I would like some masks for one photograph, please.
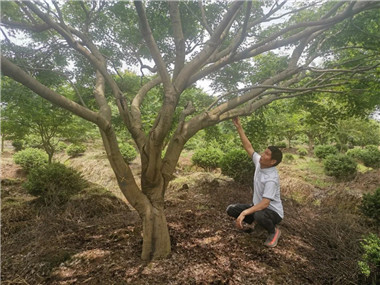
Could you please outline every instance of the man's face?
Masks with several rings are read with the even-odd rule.
[[[271,154],[272,154],[270,149],[268,147],[261,155],[261,156],[260,160],[261,168],[265,168],[272,167],[276,162],[276,160],[274,160],[271,158]]]

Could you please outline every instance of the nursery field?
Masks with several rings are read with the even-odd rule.
[[[166,215],[171,236],[172,252],[168,259],[144,263],[140,258],[142,245],[141,224],[139,216],[120,194],[107,160],[100,146],[94,143],[83,156],[70,159],[63,154],[59,155],[59,160],[81,171],[90,185],[62,206],[46,206],[37,199],[26,192],[22,185],[27,178],[20,167],[14,164],[12,157],[13,149],[7,144],[1,158],[1,243],[1,283],[6,284],[369,284],[358,268],[358,263],[363,253],[360,244],[364,236],[371,232],[378,234],[379,229],[360,213],[359,207],[363,194],[372,193],[380,186],[380,171],[362,167],[353,181],[338,181],[324,174],[321,162],[313,157],[300,158],[295,155],[293,161],[285,161],[278,166],[285,212],[285,218],[280,225],[282,235],[276,248],[270,249],[262,246],[267,234],[258,226],[249,234],[235,228],[233,220],[226,215],[225,210],[228,205],[235,202],[249,203],[252,196],[251,187],[238,185],[230,178],[222,175],[218,169],[209,173],[191,164],[191,152],[184,152],[177,167],[176,178],[170,184],[166,194]],[[137,159],[130,164],[135,174],[139,176],[139,164]],[[284,153],[294,152],[285,148]]]

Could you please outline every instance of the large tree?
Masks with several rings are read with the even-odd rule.
[[[351,79],[370,73],[379,63],[378,44],[366,50],[364,46],[354,45],[351,38],[334,45],[334,38],[345,32],[348,26],[358,15],[374,11],[379,15],[380,3],[373,1],[342,1],[336,2],[316,1],[292,2],[282,1],[166,1],[108,1],[52,1],[21,1],[1,2],[2,47],[1,66],[3,74],[19,82],[49,101],[97,125],[100,131],[108,157],[122,192],[141,217],[143,225],[143,241],[142,258],[146,260],[165,257],[170,253],[170,238],[164,212],[164,195],[185,143],[200,130],[236,116],[249,115],[259,108],[273,101],[319,91],[332,92],[335,86],[346,84]],[[125,131],[131,134],[141,154],[141,189],[137,184],[131,170],[121,156],[115,131],[111,118],[113,110],[110,105],[117,105],[118,113],[125,126]],[[181,96],[186,89],[205,78],[213,80],[213,86],[224,93],[215,99],[207,108],[200,110],[190,101],[183,105],[179,104]],[[92,96],[83,96],[82,101],[67,98],[42,80],[40,74],[50,70],[62,78],[70,79],[79,90],[93,86]],[[142,74],[149,74],[151,79],[143,84],[132,99],[125,94],[115,78],[121,68],[139,66]],[[150,89],[161,86],[162,98],[153,126],[148,130],[143,124],[141,108],[150,102]],[[339,48],[365,50],[357,64],[345,65],[326,65],[327,60],[334,57],[334,52]],[[264,62],[273,56],[280,56],[268,67]],[[161,154],[166,140],[170,140],[163,158]],[[373,21],[378,24],[379,17],[372,16]],[[111,91],[111,96],[105,93],[106,87]]]

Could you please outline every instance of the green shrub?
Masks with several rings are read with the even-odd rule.
[[[52,163],[32,169],[27,177],[27,181],[24,185],[30,194],[42,198],[46,204],[61,204],[69,200],[72,195],[76,194],[86,186],[86,182],[82,178],[79,172],[60,163]]]
[[[299,148],[297,152],[298,152],[298,153],[301,157],[305,157],[308,153],[308,150],[306,148],[300,147],[302,148]]]
[[[188,140],[184,146],[184,149],[189,150],[194,150],[198,148],[202,143],[197,137],[192,137],[192,138]]]
[[[86,146],[82,144],[72,144],[66,148],[66,153],[71,157],[76,157],[82,155],[86,150]]]
[[[31,171],[34,168],[47,164],[48,160],[48,156],[47,153],[40,149],[31,148],[27,148],[25,149],[20,151],[14,154],[13,157],[15,163],[21,166],[23,170],[27,172]]]
[[[286,148],[287,147],[286,142],[279,142],[274,145],[277,146],[279,148]]]
[[[14,148],[16,152],[17,152],[23,149],[23,142],[20,140],[14,140],[16,141],[12,141],[12,145]]]
[[[379,188],[372,194],[368,193],[363,195],[362,202],[360,208],[363,214],[373,219],[380,225],[380,188]]]
[[[376,168],[380,168],[380,152],[377,146],[366,146],[365,149],[362,150],[361,155],[361,159],[364,165],[368,167]]]
[[[367,145],[366,147],[365,145],[365,150],[370,150],[368,151],[375,152],[380,151],[378,147],[379,146],[373,145]]]
[[[315,156],[320,159],[324,159],[329,155],[333,155],[338,153],[338,152],[337,148],[331,145],[319,145],[315,147],[314,152]]]
[[[294,156],[290,153],[285,153],[283,159],[284,162],[287,163],[291,163],[295,160]]]
[[[207,146],[209,147],[197,149],[192,157],[192,160],[194,164],[203,168],[207,170],[215,169],[220,166],[220,162],[222,155],[223,157],[223,152],[218,148],[213,147],[211,146]]]
[[[362,149],[358,148],[352,148],[354,149],[350,149],[345,153],[349,156],[358,161],[362,161]]]
[[[253,174],[254,176],[255,167],[251,158],[249,158],[246,151],[241,149],[232,149],[222,157],[221,162],[221,169],[223,174],[228,176],[232,178],[239,183],[248,185],[252,184]]]
[[[380,238],[375,234],[371,233],[366,236],[363,242],[361,242],[361,246],[364,252],[361,259],[358,263],[361,273],[365,275],[368,279],[372,274],[371,280],[372,278],[371,283],[365,283],[368,284],[379,284],[375,281],[379,281],[380,277],[380,270],[379,272],[380,264]]]
[[[58,151],[62,151],[66,149],[68,147],[67,144],[61,141],[57,144],[56,149]]]
[[[338,154],[334,155],[329,155],[325,158],[324,163],[324,170],[326,174],[326,175],[335,177],[339,179],[352,179],[354,178],[357,171],[357,164],[355,160],[348,156],[343,154]]]
[[[126,143],[123,143],[119,144],[120,151],[122,155],[125,162],[128,163],[132,162],[137,156],[138,154],[136,150],[132,145]]]
[[[24,147],[29,148],[41,148],[42,146],[42,142],[40,136],[33,134],[29,134],[31,135],[27,135],[24,139]]]

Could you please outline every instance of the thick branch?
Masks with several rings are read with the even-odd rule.
[[[128,108],[127,103],[121,91],[107,70],[104,58],[97,48],[87,37],[87,36],[76,30],[64,24],[57,23],[50,18],[49,15],[45,14],[41,11],[31,2],[25,2],[24,4],[30,9],[47,24],[50,26],[63,36],[68,44],[88,59],[95,69],[100,71],[112,89],[119,111],[123,121],[130,131],[135,140],[141,140],[145,135],[140,129],[134,128]],[[73,34],[81,39],[89,49],[85,48],[82,44],[75,40]]]
[[[185,42],[182,27],[181,19],[179,11],[179,2],[169,1],[168,3],[173,32],[176,51],[175,66],[173,74],[173,79],[174,81],[180,71],[183,67],[185,62]]]
[[[164,85],[164,88],[168,89],[171,85],[171,80],[164,61],[161,55],[157,45],[153,37],[152,32],[149,25],[143,4],[143,2],[139,1],[134,1],[134,2],[139,19],[140,27],[141,32],[155,62]]]
[[[1,56],[1,63],[2,73],[27,87],[42,97],[56,105],[57,105],[89,121],[94,123],[103,129],[108,129],[109,123],[96,113],[72,101],[50,89],[36,80],[20,68],[7,59]]]
[[[38,24],[18,23],[20,22],[9,21],[5,19],[1,19],[1,25],[6,26],[12,28],[21,29],[30,31],[35,32],[42,32],[47,30],[50,28],[48,24],[44,23]]]
[[[105,97],[105,82],[104,78],[101,73],[98,70],[96,73],[96,81],[94,93],[94,96],[99,107],[99,111],[101,115],[109,121],[111,121],[111,110],[109,106]]]

